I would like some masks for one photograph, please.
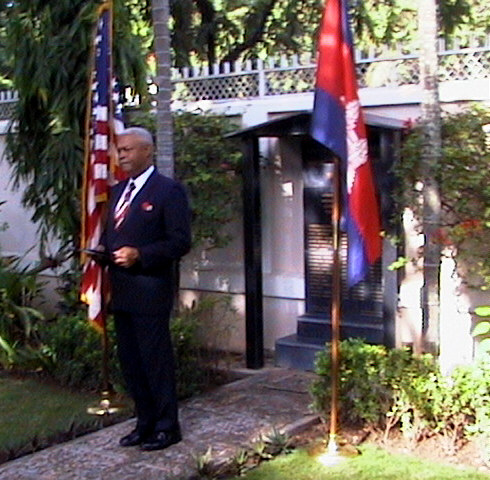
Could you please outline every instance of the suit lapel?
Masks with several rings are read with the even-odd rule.
[[[138,214],[142,204],[141,200],[145,200],[150,198],[155,185],[158,173],[157,173],[156,168],[151,174],[141,189],[137,193],[131,202],[127,216],[124,221],[120,228],[123,229],[125,224],[131,224],[131,219],[134,215]]]

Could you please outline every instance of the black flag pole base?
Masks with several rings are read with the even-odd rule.
[[[115,414],[124,409],[124,405],[118,403],[113,401],[114,392],[110,390],[103,390],[101,393],[101,398],[98,404],[87,408],[87,413],[92,415],[103,416],[107,416]]]

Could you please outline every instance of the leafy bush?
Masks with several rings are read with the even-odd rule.
[[[176,371],[178,395],[181,398],[188,397],[200,391],[203,385],[203,378],[204,372],[200,360],[200,345],[198,339],[198,317],[193,309],[189,309],[181,308],[179,314],[171,320],[170,327],[176,362]]]
[[[102,344],[100,334],[88,323],[86,309],[81,306],[77,309],[67,308],[68,312],[45,323],[40,331],[42,368],[61,384],[85,389],[96,389],[101,387]],[[200,391],[206,386],[207,374],[201,360],[202,360],[198,330],[199,318],[206,306],[182,308],[180,313],[171,320],[170,328],[176,360],[176,371],[179,398],[188,397]],[[117,391],[125,387],[117,357],[117,346],[113,322],[109,318],[108,323],[109,353],[109,376]]]
[[[365,344],[358,340],[341,342],[340,351],[342,360],[340,368],[339,381],[341,386],[340,391],[340,401],[343,407],[341,413],[346,421],[354,423],[364,423],[377,424],[388,405],[389,399],[388,391],[381,376],[384,369],[382,365],[386,363],[386,353],[381,347]],[[315,372],[320,375],[320,379],[314,383],[312,392],[315,400],[315,406],[321,413],[328,403],[331,393],[330,375],[331,367],[331,356],[328,350],[317,356]]]
[[[37,356],[31,347],[36,344],[38,323],[44,318],[41,312],[32,306],[32,300],[39,296],[41,287],[36,274],[30,273],[27,269],[20,266],[20,259],[16,257],[0,257],[0,365],[4,368],[11,368],[15,366],[30,366]]]
[[[60,316],[45,324],[41,337],[43,345],[42,350],[44,360],[43,365],[45,371],[60,383],[67,386],[88,389],[99,389],[102,384],[101,367],[102,363],[102,350],[101,335],[88,323],[85,309],[81,309],[76,313]],[[195,317],[190,315],[184,315],[171,320],[171,331],[176,359],[179,397],[191,396],[202,387],[202,369],[199,363],[199,351],[196,331],[197,327],[197,321]],[[117,357],[117,345],[113,323],[109,318],[108,325],[109,349],[109,372],[110,380],[117,390],[124,389],[124,384]]]
[[[487,252],[490,239],[490,173],[488,167],[490,160],[490,150],[488,146],[488,126],[490,122],[490,108],[479,105],[475,105],[470,108],[453,113],[446,113],[442,119],[442,154],[437,166],[436,176],[441,198],[441,223],[436,240],[443,245],[453,245],[457,247],[456,260],[460,268],[464,266],[464,272],[467,281],[485,289],[490,283],[490,257]],[[397,196],[398,205],[397,212],[402,212],[405,207],[410,208],[418,218],[422,218],[422,205],[420,201],[420,190],[423,180],[421,165],[421,147],[423,140],[423,128],[417,124],[408,130],[403,143],[401,154],[402,160],[395,165],[398,189]]]
[[[490,404],[489,400],[490,396],[490,355],[480,357],[474,365],[457,368],[452,376],[453,386],[453,395],[458,395],[458,399],[467,411],[471,421],[465,423],[464,427],[466,434],[476,436],[479,440],[481,447],[481,455],[486,464],[490,466]]]
[[[406,437],[415,441],[434,433],[440,434],[445,441],[444,445],[449,450],[456,449],[465,436],[474,434],[487,441],[490,435],[490,373],[488,356],[471,366],[458,368],[450,377],[443,376],[431,355],[413,356],[408,349],[388,349],[383,346],[366,344],[357,338],[340,342],[340,362],[339,391],[342,419],[346,422],[360,423],[374,429],[384,429],[386,437],[392,428],[399,427]],[[319,377],[311,387],[315,408],[325,415],[331,393],[330,376],[331,363],[329,349],[318,354],[315,370]]]
[[[86,310],[82,308],[78,312],[59,316],[45,324],[41,332],[42,350],[44,361],[44,370],[62,385],[86,389],[97,389],[101,387],[102,381],[102,348],[101,335],[88,323]],[[109,350],[109,369],[111,380],[117,385],[121,385],[122,381],[116,356],[115,337],[112,322],[108,322]]]
[[[31,306],[31,302],[40,293],[40,285],[36,275],[30,273],[24,268],[20,268],[20,261],[17,257],[8,259],[0,257],[0,336],[11,341],[29,339],[35,331],[37,321],[43,318],[42,314],[36,309]]]
[[[235,218],[239,211],[241,186],[239,176],[235,174],[241,166],[242,156],[240,147],[236,142],[224,138],[225,134],[237,129],[237,125],[226,116],[201,112],[197,113],[180,112],[174,115],[175,161],[176,177],[182,180],[190,190],[190,198],[193,215],[192,227],[194,244],[211,248],[222,247],[229,242],[230,238],[222,228]]]
[[[436,369],[430,357],[413,358],[408,349],[389,350],[383,346],[366,344],[361,339],[349,339],[340,343],[340,367],[339,384],[340,402],[342,406],[341,416],[345,422],[375,426],[383,424],[387,412],[392,408],[394,400],[401,391],[407,392],[413,400],[417,389],[413,381],[422,374],[426,375]],[[328,403],[331,393],[330,375],[331,369],[331,361],[329,348],[317,355],[315,370],[320,377],[312,386],[315,408],[321,413]]]
[[[480,306],[475,309],[475,314],[481,318],[477,323],[475,327],[472,332],[472,336],[478,339],[478,349],[483,355],[490,354],[490,306]]]
[[[234,312],[230,296],[204,296],[199,301],[193,302],[191,306],[181,306],[177,316],[171,320],[170,327],[174,349],[176,356],[176,370],[179,397],[187,397],[195,394],[215,384],[220,379],[216,376],[219,360],[223,360],[226,354],[220,351],[213,350],[214,343],[209,343],[209,336],[215,335],[226,341],[231,329],[227,317],[228,313]]]

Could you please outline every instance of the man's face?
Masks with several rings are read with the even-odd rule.
[[[117,148],[120,168],[131,177],[136,177],[152,164],[152,146],[145,143],[142,139],[135,135],[120,135],[117,140]]]

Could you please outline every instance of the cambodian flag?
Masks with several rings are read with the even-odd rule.
[[[346,181],[344,214],[347,226],[348,248],[348,269],[347,280],[348,286],[352,286],[365,278],[369,267],[381,257],[380,217],[378,203],[368,153],[367,135],[358,94],[353,53],[352,39],[349,27],[346,0],[327,0],[321,27],[314,106],[311,129],[312,137],[327,147],[341,159]]]

